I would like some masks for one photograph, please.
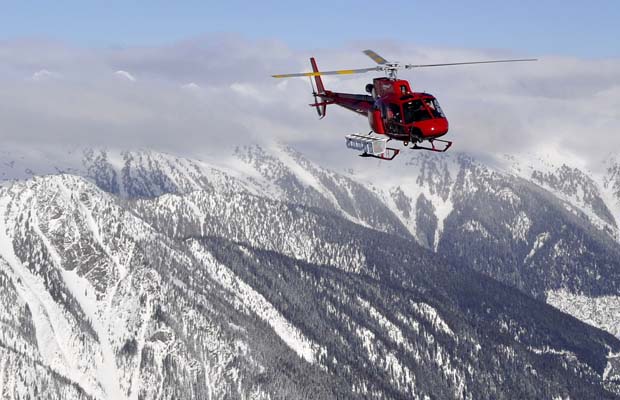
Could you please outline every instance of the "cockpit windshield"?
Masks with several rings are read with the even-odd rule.
[[[428,109],[429,109],[435,118],[445,118],[445,116],[439,104],[436,99],[432,98],[430,99],[426,99],[424,100]]]
[[[422,121],[434,118],[445,118],[445,117],[436,99],[432,98],[428,98],[421,100],[414,100],[403,104],[405,124],[409,124],[415,122]]]

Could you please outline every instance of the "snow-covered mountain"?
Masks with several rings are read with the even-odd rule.
[[[41,160],[31,169],[28,157],[3,153],[0,174],[5,177],[0,197],[0,398],[138,399],[189,398],[617,398],[620,394],[620,347],[617,310],[620,288],[618,229],[620,202],[620,163],[610,162],[601,177],[570,165],[545,165],[511,157],[486,163],[461,154],[417,155],[403,162],[380,165],[372,169],[339,173],[323,168],[289,147],[246,147],[221,160],[199,161],[149,151],[121,152],[94,150],[74,152],[65,159]]]

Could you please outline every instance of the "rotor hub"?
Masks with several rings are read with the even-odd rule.
[[[380,66],[379,68],[385,72],[387,77],[392,80],[396,80],[397,79],[398,71],[399,69],[404,68],[403,67],[400,62],[386,62],[386,63]]]

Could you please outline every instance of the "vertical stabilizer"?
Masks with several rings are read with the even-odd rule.
[[[313,93],[315,99],[315,103],[313,105],[316,109],[320,119],[324,118],[326,114],[326,109],[327,103],[323,100],[320,104],[317,97],[325,93],[325,89],[320,75],[316,74],[314,76],[316,84],[316,92]],[[318,73],[319,71],[314,57],[310,58],[312,68],[314,73]]]
[[[320,75],[315,75],[315,80],[317,88],[318,94],[322,94],[325,93],[325,89]],[[310,59],[313,71],[314,73],[319,72],[316,62],[314,57],[310,58]]]

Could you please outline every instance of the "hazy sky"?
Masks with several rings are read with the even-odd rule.
[[[160,45],[208,33],[238,33],[250,39],[277,39],[297,49],[312,49],[340,46],[351,41],[384,40],[401,40],[412,44],[455,47],[512,49],[527,54],[557,54],[584,57],[620,57],[619,36],[620,0],[567,1],[563,0],[485,0],[447,1],[393,0],[388,2],[339,0],[287,1],[242,1],[238,0],[214,1],[101,1],[61,0],[54,2],[30,1],[3,1],[0,16],[0,38],[37,37],[51,38],[88,46]]]
[[[458,67],[403,72],[402,78],[410,79],[416,89],[435,93],[449,118],[456,151],[514,152],[536,149],[566,150],[591,162],[620,148],[620,102],[619,1],[593,1],[587,4],[555,1],[390,2],[390,10],[377,12],[379,2],[311,2],[292,5],[284,2],[183,2],[181,6],[167,2],[94,2],[60,1],[54,4],[39,2],[3,2],[0,17],[0,140],[4,146],[63,146],[67,145],[151,148],[188,155],[221,151],[222,146],[277,140],[299,146],[302,150],[342,159],[345,134],[368,131],[367,121],[345,110],[330,106],[327,118],[320,122],[308,104],[311,100],[307,79],[275,81],[270,74],[308,70],[308,56],[316,56],[321,69],[364,67],[373,64],[360,51],[371,47],[388,58],[417,64],[523,56],[540,56],[539,63]],[[360,93],[374,75],[325,78],[328,89]]]

